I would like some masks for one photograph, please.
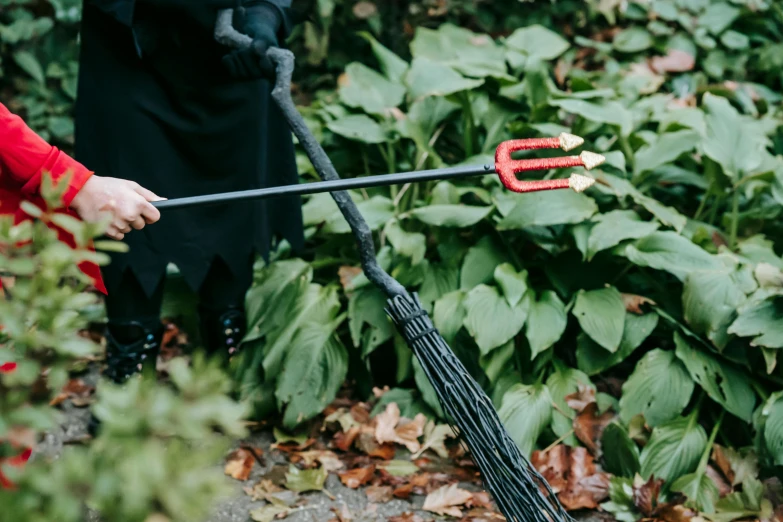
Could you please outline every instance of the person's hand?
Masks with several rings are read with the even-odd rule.
[[[148,224],[156,223],[160,218],[160,211],[149,202],[164,199],[134,182],[121,179],[92,175],[72,201],[71,206],[84,221],[93,222],[100,221],[107,212],[112,217],[106,234],[113,239],[120,240],[133,229],[139,230]]]
[[[237,25],[238,31],[251,37],[253,42],[250,48],[230,52],[222,60],[232,78],[239,80],[255,80],[263,78],[273,80],[275,71],[273,64],[266,54],[270,48],[278,47],[279,43],[277,34],[282,24],[282,18],[280,12],[272,5],[263,1],[248,3],[243,9],[244,15]]]

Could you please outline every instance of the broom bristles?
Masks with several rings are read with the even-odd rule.
[[[449,422],[468,447],[470,454],[480,471],[483,482],[507,520],[518,522],[571,522],[571,518],[565,511],[547,482],[525,457],[506,431],[491,401],[438,332],[416,295],[410,297],[398,296],[388,300],[387,312],[393,320],[398,330],[415,354],[434,389]]]

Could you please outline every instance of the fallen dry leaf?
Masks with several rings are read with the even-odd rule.
[[[396,403],[390,403],[383,412],[376,416],[375,438],[380,444],[389,443],[397,443],[403,445],[412,453],[417,453],[421,447],[418,438],[422,436],[424,432],[424,426],[427,420],[423,414],[419,414],[412,420],[401,418],[399,408]]]
[[[530,461],[548,482],[564,507],[568,510],[587,509],[597,509],[600,503],[608,497],[610,475],[598,469],[594,462],[594,457],[583,447],[572,448],[566,445],[560,444],[544,452],[535,450]]]
[[[357,276],[363,273],[361,267],[341,266],[338,270],[339,281],[345,290],[351,290],[353,281]],[[338,79],[338,85],[340,81],[347,85],[348,79],[346,74],[344,79],[342,74]]]
[[[352,489],[355,489],[368,483],[373,477],[375,473],[375,465],[371,465],[366,467],[357,468],[339,473],[340,479],[345,486]]]
[[[652,300],[646,297],[634,294],[621,293],[621,295],[627,312],[633,313],[639,315],[644,313],[641,307],[646,304],[655,305],[656,303]]]
[[[641,522],[689,522],[693,520],[703,521],[704,519],[698,516],[698,513],[691,509],[681,504],[666,504],[660,506],[656,511],[654,517],[641,519]]]
[[[459,508],[472,499],[472,493],[468,491],[460,489],[457,484],[444,486],[430,493],[425,499],[422,510],[429,511],[441,515],[449,515],[455,517],[462,517],[462,510]]]
[[[666,55],[653,57],[650,61],[650,67],[655,71],[659,73],[672,72],[686,72],[693,69],[695,65],[695,59],[693,55],[684,51],[676,49],[670,49]]]
[[[655,514],[658,500],[662,486],[664,482],[662,479],[656,480],[652,477],[647,481],[639,480],[635,481],[633,489],[633,501],[635,506],[641,514],[647,517],[651,517]]]
[[[326,450],[311,450],[292,454],[290,460],[293,463],[300,463],[306,468],[312,468],[321,465],[328,471],[334,471],[345,468],[345,465],[334,452]]]
[[[734,486],[741,484],[747,477],[754,477],[758,475],[758,459],[755,453],[752,449],[737,451],[731,448],[725,448],[717,444],[713,446],[712,460],[731,485]]]
[[[362,0],[354,5],[353,10],[353,14],[359,19],[365,20],[377,14],[378,12],[377,6],[373,3],[368,1]]]
[[[331,508],[331,511],[335,513],[336,517],[334,520],[338,522],[349,522],[353,520],[353,516],[345,503],[341,503],[340,508],[334,507]]]
[[[248,449],[240,448],[231,453],[227,458],[224,470],[225,474],[235,479],[242,481],[246,481],[249,477],[256,460],[255,456]]]
[[[396,451],[394,445],[389,443],[385,444],[379,444],[373,434],[364,432],[365,433],[360,433],[356,441],[356,447],[366,454],[372,457],[376,457],[385,460],[390,460],[394,458]]]
[[[325,417],[322,430],[324,430],[328,427],[332,427],[334,424],[338,424],[342,432],[347,432],[354,428],[359,428],[360,424],[354,419],[354,417],[348,409],[344,408],[339,408]]]
[[[404,499],[408,499],[414,491],[414,485],[410,483],[407,483],[394,488],[393,492],[393,496],[397,498]]]
[[[478,492],[474,492],[471,499],[466,504],[467,507],[485,508],[486,509],[493,510],[494,506],[492,501],[489,495],[486,491],[482,491]]]
[[[727,495],[732,492],[732,487],[724,476],[720,472],[710,465],[708,465],[706,469],[706,475],[714,482],[718,489],[720,498]]]
[[[575,436],[595,455],[598,454],[600,439],[605,428],[612,420],[616,415],[609,411],[597,416],[598,404],[594,402],[585,407],[573,420],[573,427]]]
[[[353,445],[362,430],[359,426],[354,426],[346,432],[341,431],[336,433],[332,441],[332,445],[336,448],[342,451],[347,452]]]
[[[367,403],[360,402],[353,405],[350,409],[350,413],[355,421],[361,425],[364,425],[370,423],[371,419],[370,415],[371,409]]]
[[[577,392],[564,397],[567,405],[578,413],[584,410],[588,405],[596,402],[595,393],[595,389],[591,386],[580,384],[579,383]]]
[[[288,507],[271,504],[267,504],[267,505],[250,511],[249,515],[254,522],[271,522],[276,519],[284,518],[292,511]]]
[[[460,522],[498,522],[507,520],[502,514],[483,508],[474,508],[464,514],[464,515]]]
[[[95,388],[86,384],[82,379],[71,379],[60,392],[50,402],[49,406],[55,406],[60,404],[66,400],[70,399],[73,405],[77,407],[83,407],[88,405],[92,402],[92,398]]]
[[[411,512],[406,512],[401,515],[393,517],[388,518],[388,522],[426,522],[423,518],[416,514]]]
[[[379,399],[386,393],[391,390],[390,389],[388,385],[383,387],[383,389],[377,388],[378,387],[373,387],[372,392],[376,399]]]
[[[454,438],[455,434],[451,427],[447,425],[436,425],[433,421],[429,421],[424,429],[424,441],[421,445],[419,451],[413,454],[411,458],[416,459],[428,449],[432,450],[439,456],[443,458],[448,458],[449,454],[445,444],[446,438]]]
[[[392,499],[393,495],[393,490],[391,486],[368,486],[365,491],[367,497],[369,502],[376,503],[384,503],[388,502]]]
[[[245,488],[244,490],[247,495],[251,497],[253,501],[264,500],[275,505],[291,507],[295,505],[299,497],[296,492],[283,489],[270,480],[266,479],[262,479],[251,488]]]

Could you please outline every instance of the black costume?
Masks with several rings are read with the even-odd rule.
[[[292,134],[270,96],[270,83],[263,79],[242,80],[231,76],[222,60],[232,50],[216,43],[213,36],[216,9],[214,0],[84,0],[81,34],[81,51],[76,117],[76,159],[101,175],[133,180],[163,197],[171,198],[298,183]],[[154,354],[161,335],[159,317],[163,283],[168,263],[176,264],[189,286],[201,294],[201,320],[210,350],[233,346],[244,331],[243,300],[252,279],[252,263],[255,254],[267,255],[273,237],[284,237],[297,249],[302,243],[302,221],[299,197],[275,200],[166,211],[158,223],[125,236],[131,252],[114,255],[103,273],[108,290],[107,309],[109,318],[108,355],[110,369],[118,379],[134,371],[140,359]],[[277,39],[282,43],[290,30],[290,0],[267,0],[245,3],[265,6],[280,15]]]

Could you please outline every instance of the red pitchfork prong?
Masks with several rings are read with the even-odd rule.
[[[516,192],[528,192],[570,188],[578,192],[582,192],[594,184],[595,180],[583,175],[573,174],[567,179],[524,181],[517,179],[516,174],[522,172],[536,170],[546,170],[581,166],[589,170],[603,163],[606,159],[601,155],[586,151],[577,156],[535,159],[514,160],[511,156],[513,152],[524,150],[559,148],[568,151],[581,145],[585,141],[580,137],[563,132],[559,137],[511,140],[501,143],[496,150],[495,159],[495,168],[504,186],[509,190]]]

